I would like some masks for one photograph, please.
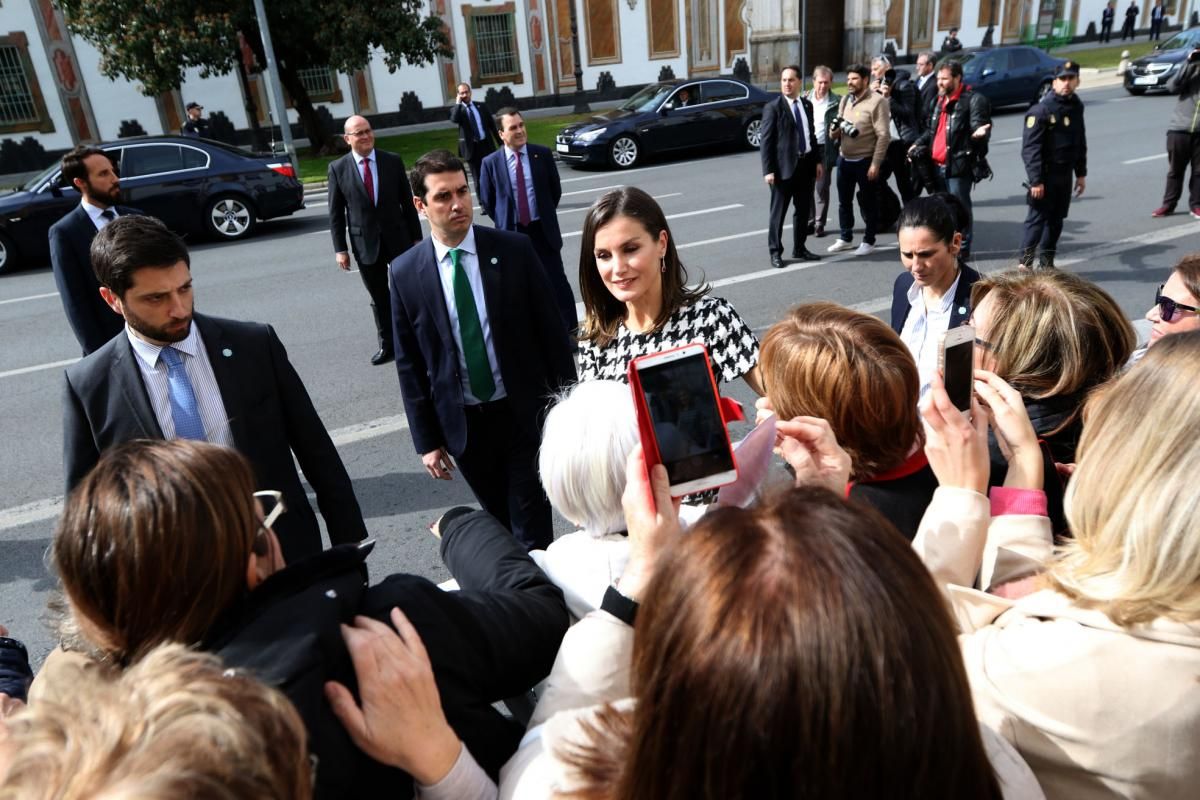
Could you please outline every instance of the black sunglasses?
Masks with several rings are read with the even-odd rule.
[[[1175,316],[1177,311],[1186,311],[1196,313],[1200,312],[1200,308],[1179,303],[1171,298],[1163,295],[1162,291],[1166,284],[1161,284],[1156,291],[1155,302],[1159,309],[1161,318],[1164,322],[1171,322]]]

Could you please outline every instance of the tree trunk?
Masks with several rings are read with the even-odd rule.
[[[281,82],[290,96],[293,106],[297,112],[301,124],[310,143],[310,147],[314,155],[326,155],[331,153],[322,121],[318,115],[296,71],[287,66],[285,61],[279,60],[278,67]]]

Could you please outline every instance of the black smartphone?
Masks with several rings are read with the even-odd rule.
[[[973,391],[974,349],[975,332],[973,327],[965,325],[946,331],[942,337],[939,352],[939,366],[945,388],[952,402],[961,411],[969,415]]]

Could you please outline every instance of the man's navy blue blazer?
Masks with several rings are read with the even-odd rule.
[[[547,243],[554,249],[562,249],[562,239],[557,217],[557,208],[562,192],[559,176],[552,152],[546,147],[534,144],[527,144],[528,162],[532,170],[538,217]],[[516,197],[512,190],[506,159],[507,151],[502,147],[483,158],[480,181],[480,204],[499,230],[516,231],[518,218]]]
[[[559,314],[544,270],[527,236],[475,225],[474,230],[493,346],[514,420],[524,433],[540,442],[541,420],[550,397],[577,379],[570,337]],[[409,426],[417,452],[423,454],[444,447],[454,458],[462,454],[468,442],[457,347],[445,301],[432,238],[427,238],[390,262],[390,279],[396,364]]]

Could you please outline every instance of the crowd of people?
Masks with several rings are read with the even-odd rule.
[[[1192,798],[1200,775],[1200,547],[1194,433],[1200,426],[1200,254],[1182,258],[1155,293],[1143,349],[1116,302],[1096,284],[1057,268],[980,274],[965,262],[972,227],[969,194],[953,187],[959,149],[990,134],[951,68],[939,71],[941,125],[906,132],[900,157],[925,142],[936,166],[897,214],[900,261],[889,322],[827,301],[796,304],[759,339],[730,303],[690,280],[666,217],[654,198],[631,185],[606,192],[585,215],[579,271],[584,318],[567,315],[553,288],[562,264],[543,264],[549,226],[530,216],[544,198],[517,111],[485,125],[466,88],[454,113],[481,166],[496,230],[475,224],[467,164],[446,150],[424,154],[404,177],[431,234],[403,245],[384,231],[412,218],[375,216],[394,164],[375,155],[369,123],[347,120],[349,155],[337,175],[362,200],[330,213],[365,239],[350,241],[359,264],[386,258],[387,322],[376,360],[395,360],[413,444],[431,480],[463,475],[481,508],[453,507],[431,527],[454,587],[409,574],[369,577],[367,532],[347,473],[272,328],[194,314],[188,249],[162,223],[129,210],[99,224],[88,252],[100,300],[125,326],[66,374],[68,495],[47,559],[61,591],[51,606],[59,644],[34,676],[19,644],[0,628],[0,800],[97,797],[748,798]],[[752,437],[765,430],[776,469],[755,470],[745,449],[736,492],[672,497],[665,468],[647,459],[627,374],[632,359],[693,342],[706,346],[718,385],[742,379],[758,397]],[[791,67],[762,152],[775,223],[791,202],[801,222],[829,161],[817,148],[839,140],[848,118],[880,139],[836,159],[839,189],[868,186],[889,159],[888,93],[919,101],[924,85],[899,86],[879,60],[877,93],[864,66],[841,101],[822,94],[824,143]],[[937,356],[945,333],[973,326],[970,409],[952,403]],[[291,455],[313,485],[333,545],[325,550]],[[504,133],[499,157],[480,152],[492,126]],[[553,511],[578,529],[554,539]],[[85,182],[98,154],[76,155]],[[383,297],[365,276],[380,326]],[[953,103],[969,111],[961,140]]]

